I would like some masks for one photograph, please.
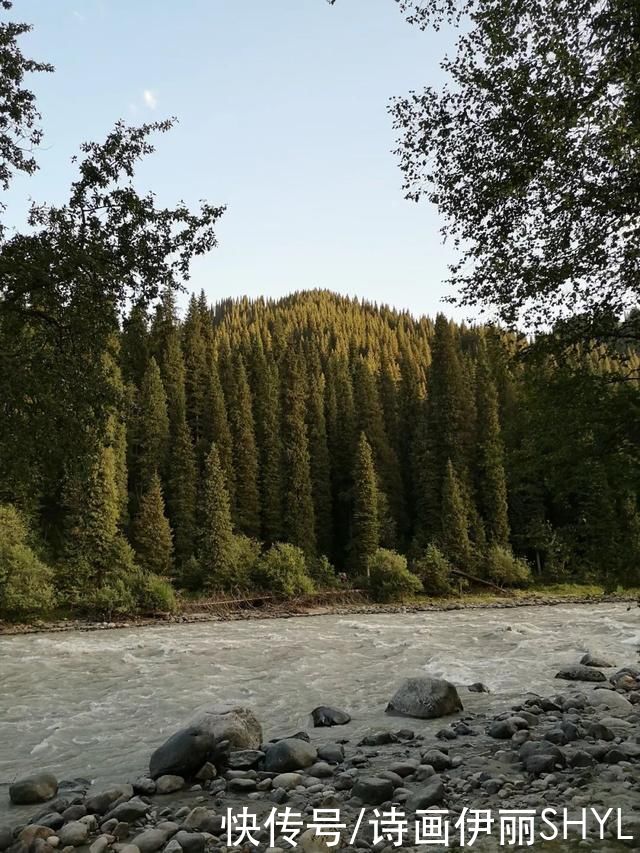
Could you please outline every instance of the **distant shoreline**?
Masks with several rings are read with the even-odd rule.
[[[640,606],[640,600],[637,593],[596,595],[582,594],[548,594],[541,590],[536,594],[487,597],[476,597],[472,595],[440,601],[379,604],[371,602],[351,602],[322,605],[288,601],[257,608],[240,609],[216,608],[213,604],[210,609],[197,612],[198,601],[187,605],[182,611],[175,614],[161,614],[150,616],[119,617],[111,621],[71,618],[48,621],[40,620],[29,623],[0,623],[0,637],[42,633],[83,632],[146,627],[164,625],[189,624],[336,615],[340,616],[439,612],[486,609],[505,609],[518,607],[624,603]]]

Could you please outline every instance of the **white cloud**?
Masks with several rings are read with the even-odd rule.
[[[146,106],[150,109],[154,110],[158,103],[156,95],[149,89],[145,89],[143,93],[143,99]]]

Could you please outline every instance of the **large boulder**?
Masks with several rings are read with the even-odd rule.
[[[22,805],[41,803],[52,799],[56,796],[58,789],[58,783],[56,778],[52,773],[42,772],[18,780],[10,785],[9,790],[10,799],[13,804]]]
[[[564,667],[556,673],[555,678],[564,680],[590,682],[601,682],[606,681],[606,676],[599,669],[589,666],[581,664],[576,664]]]
[[[454,685],[444,679],[428,677],[407,678],[396,692],[386,708],[386,712],[424,719],[436,718],[456,713],[464,709],[456,689]]]
[[[318,706],[311,712],[313,721],[314,727],[328,727],[348,724],[351,720],[350,715],[344,711],[327,706]]]
[[[317,748],[306,741],[295,738],[285,738],[267,746],[265,752],[264,768],[267,772],[280,773],[308,768],[317,760]]]
[[[241,706],[220,704],[200,707],[187,722],[187,726],[198,729],[202,733],[211,735],[218,741],[228,741],[231,749],[259,749],[263,737],[261,725],[254,713],[249,709]]]
[[[165,775],[176,775],[187,779],[192,778],[209,759],[214,752],[216,745],[216,739],[211,733],[202,731],[199,727],[192,726],[180,730],[173,735],[152,753],[149,766],[150,778],[155,779]]]

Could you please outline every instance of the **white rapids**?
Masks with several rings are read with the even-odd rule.
[[[29,771],[49,769],[62,780],[80,776],[101,782],[130,780],[145,770],[150,753],[200,705],[228,700],[253,707],[262,722],[266,739],[308,728],[314,738],[350,737],[353,741],[372,729],[409,727],[417,731],[435,731],[443,721],[402,720],[383,713],[387,702],[404,677],[427,673],[448,678],[457,684],[466,710],[476,711],[502,710],[529,692],[549,695],[568,687],[553,678],[560,665],[577,662],[587,649],[621,664],[637,663],[640,640],[640,609],[620,603],[596,605],[570,605],[397,614],[333,616],[204,623],[89,632],[56,633],[0,637],[0,811],[6,810],[6,784]],[[354,721],[345,728],[311,730],[309,712],[320,703],[350,711]],[[469,694],[466,684],[483,681],[491,694]]]

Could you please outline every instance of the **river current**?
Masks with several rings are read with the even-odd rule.
[[[80,776],[100,782],[130,780],[146,769],[150,753],[200,705],[231,701],[252,707],[263,724],[265,739],[307,729],[315,739],[326,741],[337,735],[356,739],[371,729],[409,727],[417,731],[437,731],[443,721],[403,720],[385,715],[385,705],[405,676],[427,674],[446,677],[457,685],[467,711],[503,710],[529,692],[549,695],[568,686],[553,677],[561,665],[578,661],[586,650],[604,655],[620,665],[637,662],[640,643],[640,608],[617,603],[374,615],[324,616],[183,625],[0,637],[0,813],[6,809],[6,785],[18,776],[37,769],[51,769],[60,779]],[[349,710],[354,722],[333,732],[311,729],[309,713],[319,703]],[[466,685],[479,680],[487,685],[490,694],[469,694]]]

